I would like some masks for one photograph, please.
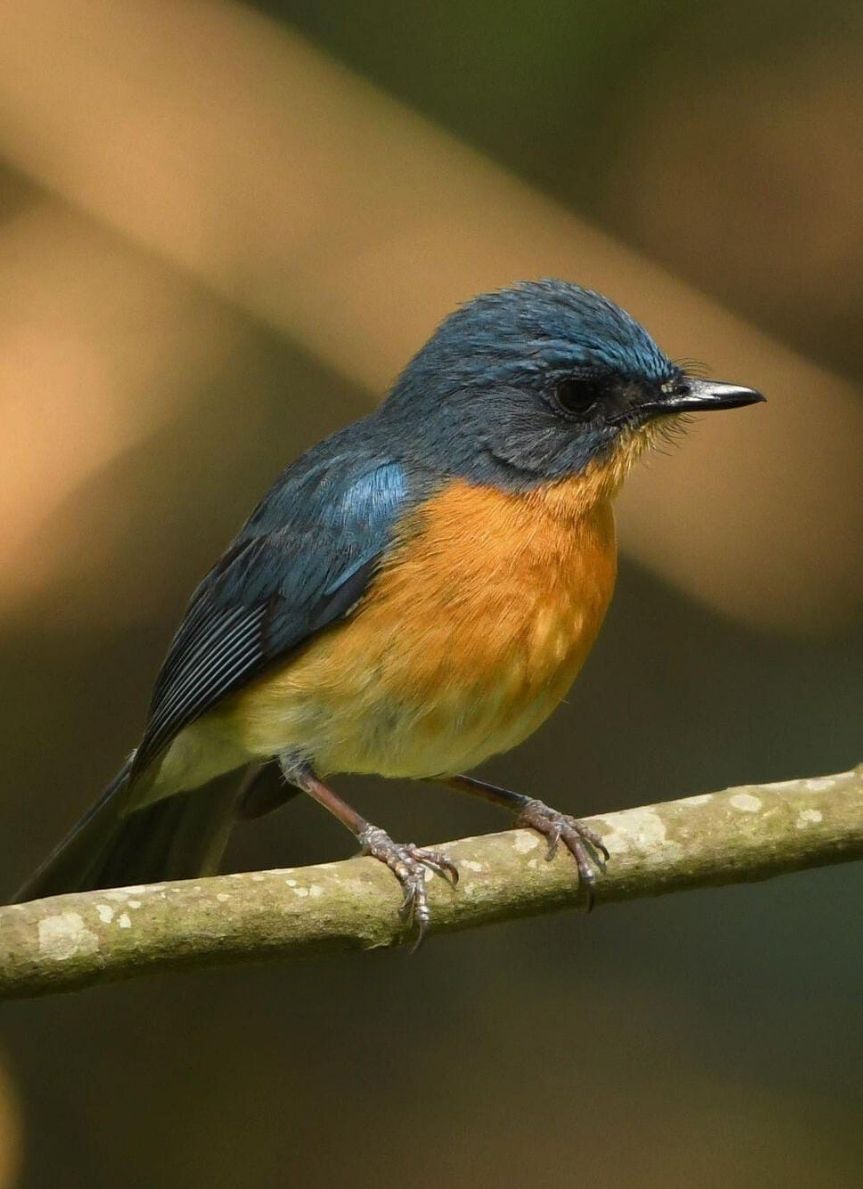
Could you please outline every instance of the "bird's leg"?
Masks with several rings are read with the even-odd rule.
[[[575,859],[581,883],[585,890],[587,911],[593,907],[596,869],[603,870],[609,854],[599,835],[581,820],[554,810],[541,801],[465,775],[434,778],[435,782],[460,792],[469,793],[515,813],[515,825],[532,828],[548,839],[547,859],[554,859],[561,840]]]
[[[426,887],[426,871],[430,870],[448,880],[455,886],[458,881],[458,871],[455,865],[440,852],[412,845],[395,843],[384,830],[370,823],[316,776],[309,765],[292,754],[279,757],[279,763],[286,781],[310,795],[354,834],[360,844],[362,853],[373,857],[386,864],[394,874],[403,890],[403,900],[400,912],[401,918],[416,929],[416,939],[413,949],[417,949],[426,935],[431,919],[431,913]]]

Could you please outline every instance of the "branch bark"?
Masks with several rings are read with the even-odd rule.
[[[14,998],[64,991],[153,971],[399,945],[409,937],[398,915],[400,892],[390,873],[374,859],[359,858],[298,869],[236,874],[192,881],[65,895],[0,909],[0,998]],[[863,858],[863,766],[838,775],[738,788],[589,818],[612,856],[596,887],[596,905],[707,886],[754,881],[797,870]],[[434,932],[443,932],[577,906],[582,899],[568,853],[546,862],[543,841],[531,831],[516,830],[448,843],[441,848],[457,865],[462,876],[456,890],[435,877],[430,886]]]

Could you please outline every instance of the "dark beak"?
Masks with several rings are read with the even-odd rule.
[[[644,407],[657,413],[673,413],[698,412],[736,408],[764,401],[765,397],[756,390],[732,384],[711,380],[685,379],[675,391],[663,393]]]

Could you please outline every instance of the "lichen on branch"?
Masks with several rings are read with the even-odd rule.
[[[222,963],[307,956],[326,951],[394,946],[411,939],[398,914],[401,892],[389,871],[373,859],[359,858],[296,869],[234,874],[198,880],[64,895],[0,908],[0,998],[13,998],[65,991],[154,971],[206,966]],[[863,858],[863,766],[837,775],[736,788],[589,818],[611,854],[606,872],[596,880],[596,905],[714,885],[749,882],[797,870]],[[430,884],[434,934],[578,906],[583,900],[571,857],[565,852],[546,862],[544,841],[528,830],[511,831],[445,843],[440,849],[457,865],[461,878],[456,889],[435,877]]]

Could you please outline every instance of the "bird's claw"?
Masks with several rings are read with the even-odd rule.
[[[580,820],[552,809],[540,800],[529,799],[519,812],[515,820],[516,825],[534,829],[545,837],[548,843],[546,860],[554,860],[562,841],[576,862],[580,881],[585,890],[585,905],[587,912],[592,909],[594,902],[594,888],[597,870],[603,872],[610,856],[608,850],[597,832]]]
[[[359,836],[362,853],[373,857],[386,864],[397,878],[403,890],[403,898],[399,913],[402,920],[415,929],[416,936],[412,952],[417,950],[427,934],[431,919],[431,914],[426,885],[426,871],[430,870],[448,881],[454,887],[458,882],[459,874],[456,865],[440,852],[419,847],[413,844],[397,844],[379,827],[369,826]]]

